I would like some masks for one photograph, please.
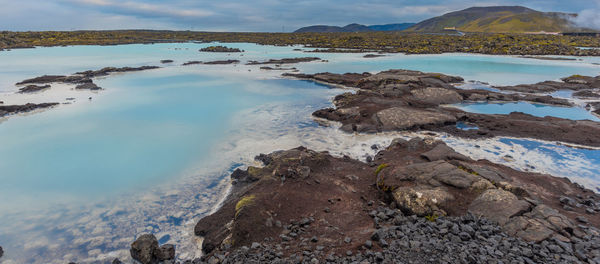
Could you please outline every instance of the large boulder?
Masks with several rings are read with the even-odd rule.
[[[393,189],[404,184],[402,182],[415,181],[419,184],[424,184],[432,186],[441,186],[443,184],[462,189],[469,187],[480,178],[477,176],[469,173],[443,160],[439,160],[439,161],[420,163],[394,168],[387,169],[382,172],[382,176],[383,184]]]
[[[405,213],[412,214],[419,216],[424,216],[433,215],[442,216],[446,215],[446,212],[440,208],[441,205],[455,199],[454,196],[442,188],[440,187],[434,188],[430,188],[422,186],[417,187],[402,187],[397,189],[393,192],[393,196],[396,203]]]
[[[569,237],[575,228],[572,222],[565,216],[561,214],[556,210],[546,205],[541,204],[532,209],[532,211],[521,216],[512,218],[504,227],[505,230],[508,234],[520,237],[527,241],[540,242],[551,237],[556,234],[558,234]]]
[[[159,247],[159,244],[156,238],[153,234],[144,234],[139,237],[136,241],[132,243],[130,251],[131,257],[136,260],[143,264],[155,264],[163,261],[175,259],[175,246],[170,244],[166,244]]]
[[[2,247],[0,245],[0,258],[3,256],[4,252]]]
[[[151,264],[158,263],[158,260],[154,254],[154,252],[159,248],[159,244],[155,236],[151,234],[145,234],[140,236],[137,240],[132,243],[130,251],[132,258],[144,264]]]
[[[414,108],[404,107],[394,107],[379,111],[374,117],[383,130],[389,131],[392,130],[405,130],[415,128],[419,128],[428,125],[440,126],[446,124],[456,123],[457,120],[455,116],[450,115],[443,113],[434,111],[422,110]]]
[[[451,104],[460,103],[464,98],[455,91],[449,89],[432,87],[427,88],[419,89],[412,90],[411,93],[414,99],[429,104],[437,105],[444,104]]]
[[[529,210],[530,206],[528,202],[518,199],[513,193],[499,189],[491,189],[484,192],[471,203],[468,210],[475,215],[481,216],[498,223],[503,226],[508,222],[511,217],[521,214]]]

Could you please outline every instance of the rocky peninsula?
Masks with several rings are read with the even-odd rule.
[[[443,142],[425,136],[408,139],[396,139],[388,146],[371,145],[379,153],[363,161],[317,152],[303,147],[260,155],[255,158],[265,166],[235,170],[231,175],[232,190],[216,212],[199,220],[193,232],[202,239],[203,257],[182,263],[237,263],[241,262],[270,263],[391,263],[396,262],[419,263],[600,263],[600,195],[566,179],[544,174],[520,171],[485,160],[474,160],[458,153]],[[404,70],[391,70],[378,73],[316,74],[283,74],[288,77],[306,79],[357,90],[353,93],[345,93],[334,98],[335,108],[316,111],[313,116],[342,123],[341,130],[356,133],[373,133],[383,131],[437,131],[463,137],[511,136],[557,141],[599,147],[600,123],[592,121],[576,121],[550,117],[540,118],[522,113],[492,115],[468,113],[446,105],[464,102],[525,101],[561,106],[573,106],[569,100],[551,97],[543,93],[500,93],[487,90],[462,90],[453,86],[464,81],[461,77]],[[466,131],[456,128],[458,121],[478,126],[477,130]],[[153,263],[133,254],[140,237],[132,249],[132,256],[143,263]],[[157,252],[161,248],[153,242],[148,252]],[[146,259],[151,258],[159,253],[148,253]],[[144,240],[154,241],[145,235]]]

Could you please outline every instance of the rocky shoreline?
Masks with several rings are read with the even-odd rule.
[[[326,153],[300,148],[256,156],[265,166],[236,171],[231,175],[233,186],[232,192],[218,211],[200,220],[195,228],[195,234],[204,238],[202,248],[206,254],[202,259],[190,260],[182,263],[228,263],[240,261],[255,261],[259,263],[343,263],[354,262],[375,263],[387,261],[449,263],[473,263],[491,261],[534,263],[598,263],[600,259],[600,219],[594,216],[600,212],[600,196],[565,179],[535,173],[521,172],[483,160],[475,161],[457,153],[442,142],[429,139],[414,138],[409,141],[398,139],[367,163],[345,157],[336,158]]]

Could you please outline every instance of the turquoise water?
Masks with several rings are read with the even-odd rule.
[[[512,103],[473,103],[455,104],[454,106],[468,112],[487,114],[508,114],[512,112],[521,112],[540,117],[550,116],[574,120],[587,120],[600,121],[600,119],[581,107],[562,107],[522,102],[514,102]]]
[[[248,60],[309,56],[318,56],[329,61],[293,65],[303,72],[371,72],[396,68],[446,73],[493,84],[531,83],[576,74],[596,75],[600,68],[585,62],[542,61],[512,57],[456,54],[411,56],[398,54],[372,59],[362,58],[363,54],[327,54],[293,51],[293,47],[276,47],[239,43],[225,45],[247,50],[242,54],[200,53],[198,49],[212,44],[179,43],[175,44],[59,47],[16,50],[0,53],[0,101],[9,99],[17,88],[13,84],[24,79],[46,74],[64,74],[110,66],[160,65],[163,69],[114,75],[94,81],[106,90],[95,93],[74,91],[83,98],[94,97],[35,114],[14,116],[0,123],[0,224],[0,240],[7,252],[4,259],[21,263],[65,263],[76,261],[82,263],[101,263],[116,256],[128,256],[127,248],[137,233],[153,232],[164,241],[178,244],[180,252],[191,252],[197,249],[191,232],[195,220],[209,212],[226,189],[225,179],[234,168],[251,164],[254,155],[303,145],[315,149],[365,158],[374,143],[388,142],[397,135],[376,135],[364,136],[344,134],[336,129],[319,126],[311,117],[312,111],[331,106],[330,98],[344,91],[311,82],[277,78],[281,72],[262,71],[255,66],[242,65]],[[534,105],[464,105],[483,111],[528,111],[542,115],[563,115],[573,119],[591,118],[577,108],[562,108]],[[243,64],[218,66],[210,65],[178,66],[189,60],[209,61],[238,58]],[[578,159],[594,163],[596,159],[593,153],[589,155],[564,155],[565,162]],[[41,100],[52,90],[23,99]],[[174,64],[159,64],[162,59],[174,59]],[[525,146],[536,152],[540,146]],[[559,171],[561,176],[569,176],[569,171]],[[570,173],[578,170],[573,166]]]

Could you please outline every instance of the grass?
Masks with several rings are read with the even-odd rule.
[[[249,195],[242,198],[236,203],[235,210],[235,217],[237,217],[241,210],[245,207],[253,203],[256,197],[254,196],[256,195]]]
[[[435,222],[439,216],[438,216],[434,214],[432,215],[427,215],[426,214],[425,219],[431,222]]]

